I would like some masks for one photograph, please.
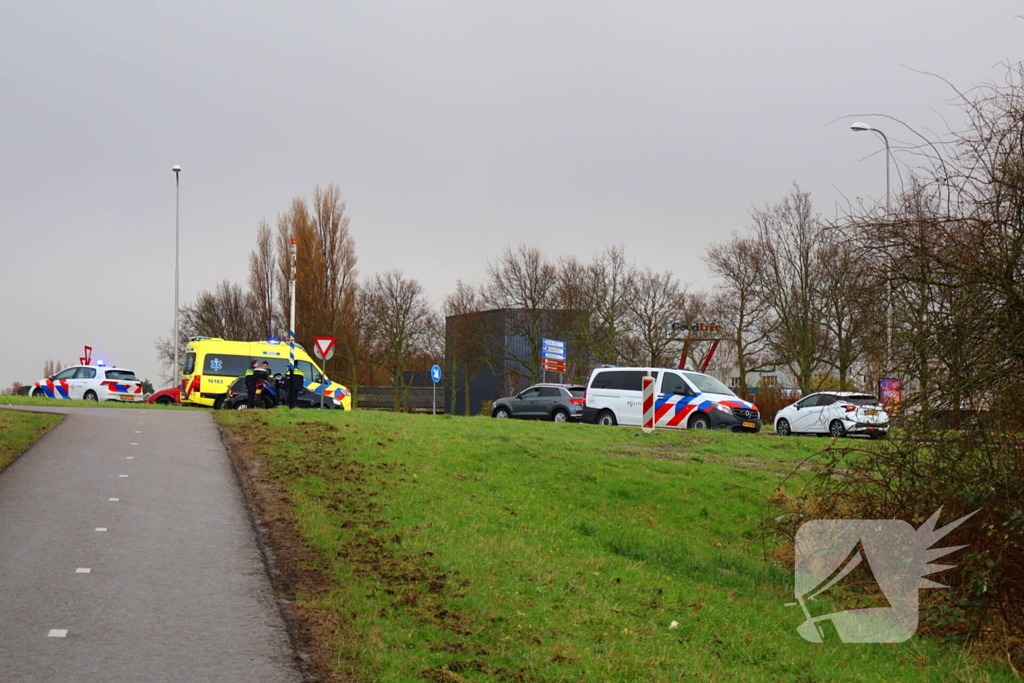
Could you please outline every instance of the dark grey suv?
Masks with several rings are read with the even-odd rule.
[[[494,402],[491,413],[493,418],[514,418],[551,420],[557,422],[578,421],[582,415],[585,387],[583,386],[544,383],[533,385],[516,396],[501,398]]]

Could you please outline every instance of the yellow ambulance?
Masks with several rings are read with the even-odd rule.
[[[246,342],[225,340],[221,338],[196,337],[189,340],[185,355],[182,375],[180,400],[183,405],[200,405],[221,408],[229,387],[237,377],[244,376],[252,360],[268,361],[270,375],[287,374],[290,354],[289,343],[275,340]],[[302,372],[305,391],[319,396],[345,410],[351,410],[351,396],[347,388],[335,382],[331,382],[301,346],[296,343],[294,349],[296,367]]]

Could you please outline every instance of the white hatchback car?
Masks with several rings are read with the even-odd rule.
[[[64,369],[51,377],[35,383],[30,393],[34,397],[43,397],[63,399],[80,399],[96,401],[105,401],[144,402],[144,396],[142,383],[131,370],[101,365],[76,365]]]
[[[869,394],[850,392],[819,392],[804,397],[795,403],[780,410],[775,417],[775,432],[783,437],[798,433],[827,434],[836,438],[851,434],[865,434],[873,438],[884,438],[889,430],[889,417],[877,398]]]

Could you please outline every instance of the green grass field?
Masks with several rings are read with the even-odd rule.
[[[5,469],[36,441],[61,421],[63,416],[10,410],[0,410],[0,473]]]
[[[795,631],[803,616],[793,602],[792,575],[758,539],[755,529],[768,510],[765,501],[786,474],[829,443],[828,439],[705,432],[664,432],[641,436],[636,429],[365,412],[280,411],[215,414],[233,438],[245,439],[244,458],[257,462],[260,475],[286,492],[287,515],[297,523],[304,542],[317,551],[312,562],[331,579],[326,587],[296,596],[307,618],[318,624],[338,680],[391,681],[1017,681],[1007,669],[981,664],[957,646],[916,637],[902,644],[868,645],[805,642]]]

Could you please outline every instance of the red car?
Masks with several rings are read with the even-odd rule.
[[[148,403],[154,403],[164,405],[180,404],[180,388],[170,388],[151,394],[146,401]]]

